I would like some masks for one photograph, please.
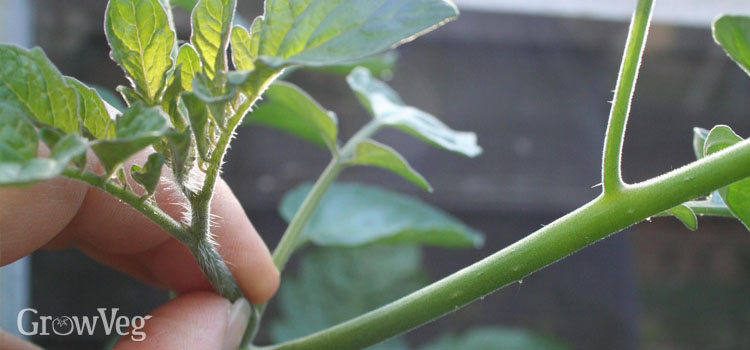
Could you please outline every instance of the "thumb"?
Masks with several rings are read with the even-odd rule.
[[[131,328],[130,334],[122,336],[114,348],[118,350],[143,349],[236,349],[239,345],[250,316],[251,310],[249,303],[244,299],[240,299],[233,304],[215,293],[203,292],[195,292],[185,294],[171,300],[154,310],[141,329]]]

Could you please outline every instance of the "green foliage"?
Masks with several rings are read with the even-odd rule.
[[[399,56],[396,51],[391,50],[381,54],[363,59],[352,63],[348,63],[328,66],[312,67],[310,69],[326,72],[333,74],[342,75],[346,76],[352,72],[357,67],[363,67],[370,71],[375,76],[388,80],[392,75],[395,70],[395,66]]]
[[[485,326],[471,329],[460,335],[448,334],[442,336],[434,341],[419,347],[426,350],[454,350],[461,349],[484,350],[509,349],[518,350],[534,350],[543,349],[547,350],[560,349],[568,349],[569,347],[557,340],[524,330],[494,326]]]
[[[693,130],[693,150],[697,160],[703,158],[704,152],[705,139],[710,131],[702,128],[696,127]]]
[[[116,119],[115,128],[115,138],[95,141],[91,146],[94,152],[98,157],[107,174],[114,174],[121,164],[135,154],[158,141],[168,132],[167,117],[159,107],[148,107],[138,102],[132,106]]]
[[[174,63],[173,51],[176,37],[169,25],[167,14],[161,3],[157,0],[110,0],[107,7],[105,18],[105,31],[111,47],[111,56],[123,69],[133,84],[138,98],[149,105],[155,105],[159,102],[166,87],[169,75]]]
[[[333,184],[323,198],[307,224],[303,234],[303,240],[322,246],[358,246],[376,243],[415,243],[449,247],[469,247],[482,245],[483,239],[481,234],[463,224],[452,216],[417,199],[373,186],[349,183]],[[279,209],[282,217],[288,221],[292,218],[311,188],[310,184],[299,186],[288,193],[283,199]]]
[[[26,117],[23,112],[8,104],[0,103],[0,185],[21,185],[52,178],[60,174],[72,159],[86,153],[86,141],[74,134],[70,134],[57,140],[48,158],[37,157],[38,137],[33,125]]]
[[[102,98],[96,90],[88,87],[76,79],[71,77],[66,77],[66,82],[75,88],[78,96],[78,115],[83,125],[91,136],[97,139],[105,139],[114,137],[114,123],[109,114]]]
[[[209,118],[207,106],[199,99],[195,93],[183,93],[182,98],[187,110],[192,132],[194,133],[194,138],[196,142],[197,152],[204,161],[210,161],[209,156],[211,140],[209,138]]]
[[[192,21],[193,29],[191,37],[191,42],[199,54],[203,65],[204,71],[209,78],[213,79],[217,72],[223,72],[226,68],[227,63],[226,52],[236,5],[236,0],[200,0],[192,11]]]
[[[260,36],[259,56],[281,58],[273,61],[275,65],[296,65],[323,66],[358,60],[381,52],[412,38],[456,17],[458,12],[454,4],[444,0],[312,0],[303,1],[281,0],[266,0],[264,19]]]
[[[306,252],[299,264],[300,268],[296,275],[287,277],[283,280],[279,295],[280,319],[271,322],[271,335],[274,341],[281,342],[311,333],[343,321],[391,301],[426,284],[426,276],[421,269],[421,254],[419,248],[414,246],[372,246],[363,248],[349,249],[334,248],[316,249]],[[373,349],[403,349],[407,348],[401,339],[397,338],[373,347]]]
[[[264,100],[245,118],[245,123],[263,125],[279,129],[320,146],[335,150],[337,146],[337,120],[335,114],[326,110],[322,107],[306,93],[297,87],[289,83],[279,81],[270,86],[264,95]]]
[[[357,144],[352,158],[348,163],[352,165],[366,165],[378,167],[389,170],[399,175],[415,184],[423,189],[431,192],[432,188],[422,175],[412,168],[404,158],[393,149],[388,146],[372,140],[366,140]]]
[[[0,102],[14,106],[36,121],[59,129],[66,133],[80,131],[77,113],[77,99],[76,90],[68,85],[60,73],[47,58],[40,48],[28,50],[11,45],[0,44]]]
[[[718,190],[718,193],[731,212],[741,220],[745,226],[750,227],[750,179],[745,179]],[[706,138],[704,149],[704,156],[717,152],[734,144],[743,140],[730,128],[724,125],[720,125],[715,127],[711,130]]]
[[[732,145],[742,140],[742,138],[735,133],[732,129],[725,125],[718,125],[711,129],[709,133],[708,133],[704,142],[703,153],[703,157],[719,151]]]
[[[357,68],[347,77],[347,81],[361,103],[372,115],[379,124],[386,126],[395,127],[438,147],[472,157],[479,155],[482,150],[477,144],[475,134],[470,132],[459,132],[451,129],[432,115],[410,106],[405,105],[397,93],[380,80],[375,79],[369,71],[363,68]]]
[[[697,230],[698,226],[697,219],[696,215],[690,207],[684,204],[672,208],[666,212],[674,216],[678,219],[689,229],[693,231]]]
[[[244,28],[240,26],[236,26],[232,29],[230,43],[231,41],[233,63],[236,69],[241,70],[252,70],[255,66],[254,61],[257,60],[260,35],[260,30],[263,22],[262,17],[256,17],[249,32]]]
[[[155,191],[160,178],[162,168],[165,162],[164,156],[159,153],[152,153],[148,158],[146,162],[142,167],[136,164],[132,165],[131,170],[131,176],[135,181],[143,186],[146,191],[148,196],[152,195]]]
[[[717,191],[721,198],[733,215],[737,217],[749,230],[750,228],[750,178],[746,178],[722,188]],[[718,152],[743,140],[732,129],[724,125],[717,125],[707,135],[704,144],[704,157],[716,152]]]
[[[180,46],[177,57],[176,63],[180,68],[180,77],[183,91],[192,91],[192,83],[195,76],[202,71],[202,65],[198,53],[192,45],[187,43]]]
[[[723,47],[728,56],[734,60],[747,74],[750,74],[750,17],[746,16],[741,16],[723,15],[715,20],[713,24],[713,35],[716,42]]]

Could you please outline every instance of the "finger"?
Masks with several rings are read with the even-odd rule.
[[[114,349],[122,350],[141,349],[214,349],[236,348],[239,344],[250,315],[250,306],[243,300],[231,305],[227,300],[213,293],[205,292],[195,292],[180,296],[170,301],[153,311],[145,321],[141,329],[135,330],[131,328],[130,333],[120,338]]]
[[[101,261],[122,271],[141,277],[145,274],[152,277],[145,280],[181,292],[212,288],[185,245],[172,238],[158,226],[135,210],[99,189],[91,189],[87,194],[77,213],[56,243],[67,241],[61,245],[72,243]],[[255,303],[268,300],[278,288],[279,274],[271,259],[268,249],[246,215],[243,208],[228,186],[220,179],[217,184],[211,206],[214,224],[212,230],[218,245],[218,249],[246,297]],[[181,220],[186,211],[183,196],[175,186],[163,181],[157,188],[155,199],[161,209],[176,220]],[[135,157],[136,161],[147,158],[145,154]],[[166,168],[165,177],[171,176]]]
[[[28,350],[37,350],[41,348],[33,344],[15,336],[4,331],[0,329],[0,349],[5,349]]]
[[[32,252],[52,240],[72,219],[82,204],[87,191],[87,186],[79,182],[62,178],[58,178],[21,188],[0,188],[0,222],[2,226],[0,230],[0,265],[6,265]]]
[[[74,245],[104,263],[149,282],[183,292],[211,287],[187,249],[150,220],[107,193],[72,180],[56,179],[25,188],[7,188],[0,191],[0,218],[3,223],[11,223],[2,229],[0,256],[4,265],[46,244],[53,249]],[[267,248],[246,216],[240,204],[223,181],[219,181],[212,205],[212,212],[217,218],[217,226],[212,230],[219,245],[219,250],[246,296],[255,303],[269,299],[278,287],[279,279],[278,272],[272,262]],[[181,193],[166,182],[161,182],[154,197],[161,209],[177,220],[181,220],[185,210]],[[142,163],[148,155],[139,153],[131,162]],[[170,176],[167,168],[164,177]],[[92,161],[94,169],[99,165]]]
[[[65,231],[64,240],[72,243],[99,260],[122,271],[141,277],[145,268],[151,277],[145,281],[165,286],[178,292],[182,292],[212,288],[188,250],[182,243],[171,238],[155,224],[131,208],[122,204],[111,196],[97,189],[92,189],[84,201],[79,212]],[[238,201],[224,181],[218,182],[212,204],[212,213],[215,218],[212,231],[218,244],[218,249],[247,298],[256,303],[266,301],[275,293],[279,283],[279,274],[270,257],[269,251],[247,217]],[[178,220],[184,209],[176,201],[173,187],[160,185],[156,198],[163,210]],[[133,265],[134,261],[141,265]]]

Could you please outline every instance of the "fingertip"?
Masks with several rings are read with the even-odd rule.
[[[119,350],[142,349],[221,349],[224,344],[229,319],[231,304],[228,300],[214,293],[201,291],[183,294],[159,307],[153,311],[137,334],[131,329],[130,334],[123,335],[113,349]]]
[[[221,181],[217,184],[216,194],[212,206],[212,212],[218,215],[215,229],[219,252],[227,262],[231,272],[247,298],[254,303],[260,303],[266,301],[272,297],[278,289],[280,281],[280,274],[272,260],[270,252],[262,239],[255,229],[245,213],[239,202],[225,182]]]

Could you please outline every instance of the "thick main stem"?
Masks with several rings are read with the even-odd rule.
[[[193,244],[189,245],[191,252],[199,263],[199,265],[217,292],[231,301],[241,298],[243,294],[223,259],[218,252],[214,243],[210,238],[210,212],[211,204],[225,154],[235,131],[245,113],[259,96],[250,97],[239,107],[237,113],[229,120],[228,131],[221,134],[214,149],[202,188],[197,194],[189,198],[191,205],[192,217],[190,230],[195,240]]]
[[[605,138],[602,166],[602,182],[605,195],[619,191],[625,186],[621,173],[621,156],[624,137],[632,99],[644,49],[653,7],[653,0],[639,0],[631,23],[623,58],[619,73]]]
[[[611,234],[675,206],[747,177],[750,172],[750,140],[745,140],[727,149],[656,178],[639,184],[626,186],[621,192],[608,196],[602,195],[575,211],[561,218],[508,247],[435,283],[387,305],[351,320],[311,335],[267,348],[277,350],[302,349],[357,349],[372,345],[451,312],[506,285],[514,282],[558,260]]]

